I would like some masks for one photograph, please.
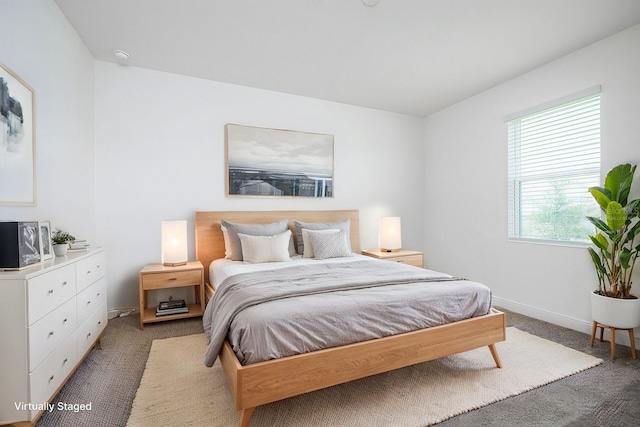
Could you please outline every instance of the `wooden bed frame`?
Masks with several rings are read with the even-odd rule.
[[[239,427],[247,427],[257,406],[354,380],[481,347],[488,346],[497,368],[502,368],[495,344],[506,339],[506,321],[504,313],[492,309],[488,315],[388,337],[242,366],[226,340],[219,357],[234,398],[237,410],[242,411]],[[195,212],[196,257],[205,267],[205,281],[209,284],[209,265],[213,260],[224,257],[225,247],[220,225],[222,219],[240,223],[269,223],[287,218],[295,240],[294,220],[309,222],[333,222],[349,218],[351,222],[351,244],[354,252],[360,253],[359,232],[359,212],[355,210],[336,211],[257,211]]]

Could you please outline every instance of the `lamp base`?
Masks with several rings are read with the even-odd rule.
[[[168,263],[163,263],[164,266],[172,267],[186,265],[187,263],[187,261],[182,261],[184,262]]]
[[[384,252],[389,253],[398,252],[402,249],[401,248],[393,249],[380,248],[380,252]]]

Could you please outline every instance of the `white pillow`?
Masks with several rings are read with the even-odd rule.
[[[303,256],[304,252],[304,243],[302,237],[302,229],[316,230],[333,229],[346,230],[348,236],[350,232],[350,219],[347,218],[341,221],[334,222],[316,223],[308,223],[294,220],[294,226],[296,234],[297,242],[297,253]],[[350,242],[348,242],[350,250],[351,248]]]
[[[242,261],[243,259],[240,239],[238,238],[237,234],[242,233],[246,235],[261,236],[271,236],[285,232],[288,228],[288,220],[286,219],[273,223],[265,224],[252,224],[234,223],[223,219],[220,224],[227,229],[229,239],[231,254],[231,259],[234,261]]]
[[[237,233],[241,243],[242,254],[243,260],[250,263],[276,262],[283,261],[290,261],[289,250],[289,242],[291,238],[291,231],[288,230],[280,234],[272,236],[256,236]]]
[[[309,233],[309,242],[313,248],[314,254],[316,259],[322,259],[344,257],[349,257],[353,255],[348,244],[348,235],[346,231],[342,230],[337,233]]]
[[[302,235],[304,252],[303,257],[306,258],[314,258],[314,253],[313,248],[309,241],[309,234],[313,234],[318,233],[322,234],[333,233],[337,233],[341,231],[338,229],[313,230],[306,229],[302,229]]]

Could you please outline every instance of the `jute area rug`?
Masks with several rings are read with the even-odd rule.
[[[507,341],[496,344],[504,368],[497,369],[487,347],[340,385],[262,406],[255,411],[251,421],[251,427],[268,426],[290,427],[311,426],[341,427],[360,426],[426,426],[527,391],[598,365],[602,360],[511,327],[507,329]],[[178,425],[223,427],[237,426],[239,419],[219,361],[211,368],[205,368],[203,360],[207,341],[203,334],[182,337],[154,340],[149,357],[132,409],[127,425],[131,427],[152,427]]]

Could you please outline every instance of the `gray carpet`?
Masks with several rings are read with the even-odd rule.
[[[507,312],[508,325],[603,359],[604,364],[548,385],[456,417],[439,424],[439,426],[581,426],[640,426],[640,360],[632,361],[629,347],[618,346],[616,360],[609,359],[609,342],[597,343],[593,349],[589,347],[587,335],[513,313]],[[103,351],[94,349],[52,403],[92,403],[92,410],[83,412],[55,411],[45,414],[36,427],[124,426],[129,416],[132,403],[142,375],[153,339],[193,334],[202,332],[201,319],[190,319],[146,325],[144,331],[139,331],[137,315],[110,320],[103,341]]]

